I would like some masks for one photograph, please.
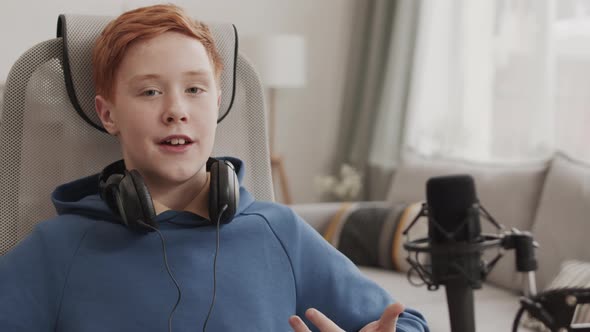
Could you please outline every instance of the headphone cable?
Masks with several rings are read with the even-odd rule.
[[[222,208],[217,220],[216,239],[216,248],[214,257],[213,270],[213,292],[212,301],[210,306],[209,311],[203,325],[203,332],[205,332],[207,324],[213,309],[215,303],[216,295],[216,270],[218,253],[219,249],[220,239],[220,221],[223,214],[229,206],[226,203]]]
[[[166,247],[165,240],[161,232],[156,228],[142,221],[139,221],[140,223],[153,230],[158,234],[161,240],[163,253],[163,257],[167,272],[171,279],[175,285],[178,293],[177,300],[169,316],[168,323],[168,331],[171,332],[172,330],[172,321],[173,315],[177,307],[180,302],[182,294],[180,287],[177,281],[174,277],[169,266],[166,251]],[[220,243],[220,223],[221,217],[228,207],[227,205],[224,205],[219,215],[217,220],[216,235],[216,248],[214,257],[213,268],[213,292],[212,301],[206,318],[203,325],[203,332],[205,332],[207,324],[211,314],[214,307],[216,296],[216,274],[217,260]]]
[[[167,257],[165,241],[163,236],[161,232],[156,228],[148,224],[141,221],[142,224],[155,231],[159,236],[161,240],[163,253],[163,257],[166,269],[168,274],[175,285],[177,289],[178,294],[177,296],[177,300],[169,316],[168,323],[168,331],[171,332],[172,330],[172,321],[173,315],[177,307],[180,302],[182,293],[179,285],[177,281],[174,277],[169,266]]]

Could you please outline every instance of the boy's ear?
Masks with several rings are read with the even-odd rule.
[[[101,121],[103,126],[108,133],[112,135],[117,136],[119,132],[115,119],[113,111],[113,105],[101,95],[97,95],[95,98],[95,108],[98,115]]]
[[[221,99],[221,90],[219,90],[217,102],[217,106],[218,108],[220,107]]]

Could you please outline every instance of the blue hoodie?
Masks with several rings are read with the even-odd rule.
[[[59,186],[51,196],[59,216],[38,224],[31,234],[0,259],[0,331],[49,331],[78,332],[113,331],[168,332],[168,318],[179,294],[164,265],[162,243],[157,233],[139,234],[125,228],[98,195],[98,174]],[[313,229],[289,208],[275,203],[258,201],[242,186],[240,190],[240,200],[235,219],[220,228],[220,245],[217,267],[215,305],[207,326],[207,331],[292,331],[287,320],[293,313],[303,317],[305,310],[313,306],[323,312],[346,331],[357,331],[369,322],[379,319],[385,307],[394,301],[387,293],[362,275],[354,264],[331,246]],[[204,218],[191,212],[168,210],[155,217],[166,243],[166,251],[170,268],[181,289],[181,300],[173,316],[172,331],[201,331],[212,299],[213,287],[213,261],[216,244],[216,228]],[[415,311],[408,309],[399,317],[397,331],[428,331],[424,318]],[[237,170],[241,184],[244,174],[242,161],[231,159]],[[312,324],[305,320],[309,327],[315,330]]]

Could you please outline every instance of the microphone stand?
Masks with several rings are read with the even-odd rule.
[[[461,279],[455,279],[447,282],[445,285],[446,296],[449,313],[451,328],[452,332],[475,332],[474,299],[474,293],[472,288],[468,286]]]

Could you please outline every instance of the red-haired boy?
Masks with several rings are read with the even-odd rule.
[[[238,185],[239,199],[233,207],[212,213],[211,197],[221,184],[207,169],[213,147],[220,101],[221,61],[208,27],[192,20],[175,5],[156,5],[124,13],[107,26],[97,41],[93,53],[96,110],[106,131],[118,137],[124,160],[117,165],[126,168],[107,176],[95,175],[58,187],[52,197],[60,216],[37,225],[34,232],[0,260],[0,331],[197,331],[206,325],[212,331],[309,331],[307,324],[322,331],[429,331],[421,315],[394,302],[387,293],[362,275],[352,262],[332,247],[287,207],[269,202],[255,201],[245,188]],[[153,206],[153,217],[126,220],[127,199],[120,192],[127,190],[121,183],[126,176],[133,195],[141,195],[140,207]],[[220,162],[230,161],[239,181],[245,176],[242,161],[228,157]],[[120,224],[133,223],[155,232],[134,232]],[[220,237],[219,255],[214,272],[217,242],[216,235]],[[219,231],[216,219],[224,219],[234,209]],[[106,187],[119,194],[105,193]],[[163,253],[167,259],[166,265],[161,262]],[[215,307],[210,306],[215,292]],[[163,251],[160,241],[167,243]]]

